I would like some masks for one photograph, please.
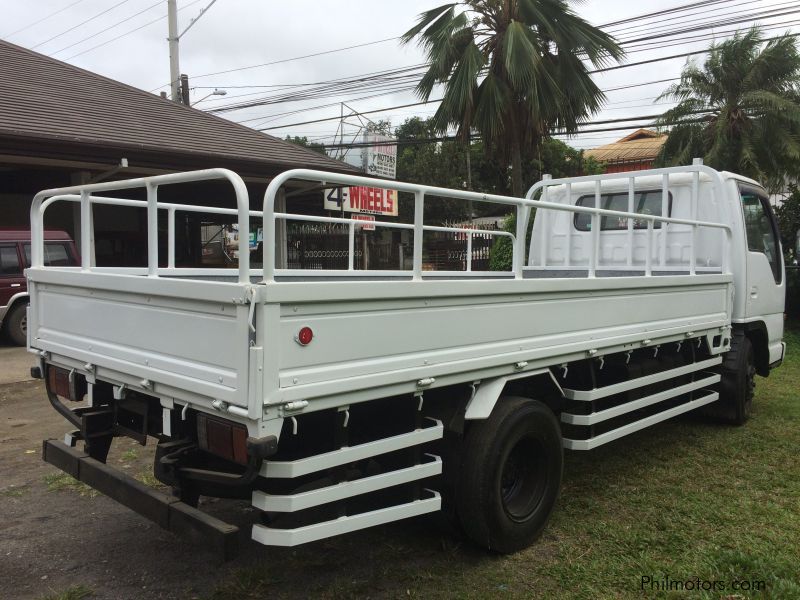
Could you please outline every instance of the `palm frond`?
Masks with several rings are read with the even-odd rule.
[[[448,11],[452,12],[457,3],[449,3],[421,13],[418,18],[417,24],[402,35],[400,39],[402,44],[408,44],[424,30],[440,17],[444,13]]]
[[[737,171],[742,174],[771,181],[779,180],[789,174],[800,174],[800,56],[794,38],[786,36],[765,43],[758,27],[737,33],[731,38],[710,47],[710,51],[702,66],[691,62],[684,68],[680,81],[664,90],[659,99],[677,100],[678,104],[661,115],[657,122],[660,129],[670,132],[660,157],[663,165],[690,159],[689,152],[701,152],[707,164],[717,168]]]

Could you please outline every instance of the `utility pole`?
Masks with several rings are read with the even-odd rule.
[[[167,0],[168,8],[168,37],[170,61],[170,74],[171,80],[170,84],[171,94],[171,100],[178,102],[183,101],[186,105],[190,104],[189,100],[188,87],[182,95],[181,91],[181,77],[179,61],[179,40],[205,13],[218,0],[211,0],[209,4],[201,10],[197,17],[193,18],[183,32],[178,33],[177,6],[177,0]]]
[[[171,100],[176,101],[180,101],[180,77],[179,54],[179,40],[177,14],[177,0],[167,0],[168,8],[168,44],[169,42]]]

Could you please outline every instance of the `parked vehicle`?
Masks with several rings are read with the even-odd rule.
[[[31,247],[30,231],[26,229],[18,229],[0,228],[0,326],[11,341],[20,346],[26,345],[27,335],[27,322],[26,313],[28,302],[27,281],[23,272],[30,265]],[[75,246],[68,234],[62,231],[44,231],[44,263],[48,266],[73,266],[79,264]]]
[[[750,416],[756,373],[766,377],[783,359],[784,268],[777,229],[764,189],[752,180],[697,164],[685,167],[540,181],[524,199],[307,170],[291,170],[271,180],[262,211],[251,211],[244,182],[234,173],[219,169],[44,191],[32,203],[33,261],[30,270],[30,350],[36,352],[50,402],[74,427],[63,441],[45,440],[44,459],[173,531],[198,530],[228,556],[234,552],[236,529],[196,509],[199,495],[248,499],[264,517],[252,525],[252,538],[266,545],[291,546],[444,509],[476,543],[497,552],[512,552],[530,545],[543,530],[559,496],[564,450],[590,450],[680,414],[700,409],[739,426]],[[413,231],[411,270],[363,270],[353,256],[358,220],[275,212],[275,197],[287,185],[370,186],[414,196],[414,224],[376,219],[371,225]],[[248,239],[250,219],[264,219],[263,269],[250,269],[249,252],[240,252],[237,270],[175,268],[174,212],[208,212],[208,207],[160,203],[158,185],[226,179],[236,192],[237,209],[213,209],[237,216],[240,239]],[[91,267],[91,204],[138,206],[148,212],[148,267],[137,269]],[[287,222],[343,223],[350,231],[348,266],[337,271],[287,268],[283,224]],[[56,201],[81,202],[81,269],[46,264],[42,220],[46,207]],[[495,203],[516,214],[516,232],[430,225],[424,221],[424,204],[442,199]],[[174,497],[159,493],[104,463],[113,439],[156,440],[155,477],[174,490]],[[461,271],[424,271],[427,232],[455,231],[464,236],[465,264]],[[472,235],[506,236],[513,247],[513,267],[505,272],[473,271]],[[167,216],[167,267],[159,263],[158,211]],[[106,198],[103,191],[147,188],[148,201]],[[88,394],[89,408],[70,409],[62,400],[79,400]]]

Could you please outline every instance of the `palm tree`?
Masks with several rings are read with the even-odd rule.
[[[491,149],[507,164],[510,157],[513,194],[523,194],[522,161],[554,128],[567,133],[575,131],[580,122],[600,108],[604,95],[592,80],[586,62],[598,68],[624,55],[615,39],[576,15],[565,0],[461,0],[422,13],[416,25],[402,36],[403,44],[417,38],[427,54],[428,69],[417,86],[417,94],[427,102],[437,83],[444,86],[443,99],[433,119],[437,130],[441,134],[455,127],[461,140],[469,140],[472,130],[479,133],[486,149]]]
[[[759,29],[753,28],[711,47],[709,56],[702,67],[690,62],[684,69],[680,81],[667,89],[659,98],[678,101],[677,106],[665,112],[658,121],[662,128],[669,128],[669,136],[661,151],[660,164],[688,164],[694,156],[702,156],[705,163],[716,168],[734,171],[762,181],[770,187],[782,185],[786,176],[795,177],[800,174],[800,55],[792,35],[785,35],[765,42]]]

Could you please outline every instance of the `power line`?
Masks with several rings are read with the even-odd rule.
[[[162,0],[159,1],[138,12],[123,19],[111,25],[106,27],[87,37],[77,41],[50,54],[50,56],[54,56],[68,49],[81,44],[102,34],[144,13],[149,11],[162,4]]]
[[[49,38],[48,39],[33,46],[29,49],[34,49],[45,44],[66,34],[92,21],[109,12],[130,1],[131,0],[121,0],[121,1],[85,20]]]
[[[237,102],[215,106],[209,111],[218,112],[240,110],[257,106],[335,96],[356,91],[357,84],[376,89],[371,77],[365,77],[360,79],[340,80],[339,85],[327,84],[313,90],[306,90],[298,93],[294,92],[262,97],[241,103]],[[728,18],[704,22],[701,26],[688,27],[660,33],[655,35],[636,38],[622,43],[626,45],[635,41],[642,46],[630,52],[637,52],[652,49],[644,46],[644,42],[666,37],[674,37],[682,33],[701,30],[746,21],[751,17],[765,16],[774,17],[798,11],[787,11],[783,13],[777,13],[773,12],[751,12],[747,18],[737,19]],[[413,72],[393,79],[398,84],[404,80],[410,84],[405,87],[398,85],[386,86],[387,93],[395,93],[414,89],[418,74],[412,71],[425,69],[425,65],[416,65],[407,69]],[[662,46],[680,45],[680,41],[696,41],[714,39],[716,34],[674,38],[671,43]],[[647,63],[637,62],[618,66],[613,68],[623,68]],[[236,97],[255,96],[257,92],[241,94]],[[781,25],[773,25],[764,29],[773,29]],[[302,109],[298,111],[289,111],[290,114],[310,109]],[[313,108],[323,108],[331,105],[321,105]],[[727,30],[719,33],[729,34],[733,32]],[[590,73],[603,72],[601,68]],[[247,119],[254,122],[260,118]],[[782,24],[792,24],[792,20]],[[401,73],[399,69],[394,73]]]
[[[416,145],[460,140],[457,136],[435,136],[437,137],[381,141],[382,145]],[[608,128],[593,128],[569,134],[562,132],[551,132],[551,135],[564,136],[570,137],[582,133],[588,133],[629,130],[635,128],[654,127],[658,124],[652,122],[645,124],[633,124],[622,126],[616,126]],[[612,124],[633,121],[657,119],[662,115],[647,115],[636,117],[587,122],[583,125],[593,125]],[[320,144],[326,149],[371,147],[376,144],[373,142],[356,142],[341,144]],[[468,139],[473,140],[480,139],[480,134],[471,134]],[[697,111],[696,114],[701,115],[708,114],[712,111]],[[704,118],[702,116],[688,122],[701,122]],[[677,122],[660,123],[661,125],[677,124]],[[685,124],[688,121],[680,121]]]
[[[710,50],[704,50],[685,53],[631,63],[588,71],[588,73],[593,74],[648,64],[696,55],[708,53]],[[259,128],[258,131],[266,131],[288,127],[335,120],[341,118],[338,116],[278,126],[274,126],[265,128]],[[385,109],[378,109],[367,111],[363,111],[358,114],[372,114],[398,108],[403,108],[411,106],[417,106],[434,102],[439,102],[443,98],[438,99],[406,104]]]
[[[383,43],[399,39],[402,36],[395,36],[393,37],[335,49],[284,59],[214,72],[201,74],[192,76],[193,80],[217,75],[243,71],[298,60],[339,52],[362,47]],[[695,2],[630,18],[622,21],[600,25],[599,27],[608,27],[620,23],[652,18],[676,12],[692,10],[700,7],[722,3],[727,3],[734,0],[705,0],[700,2]],[[165,84],[149,91],[154,92],[169,84]]]
[[[729,0],[706,0],[698,2],[693,2],[666,9],[664,9],[650,13],[643,14],[604,24],[599,27],[610,28],[618,25],[641,20],[647,20],[665,15],[710,5],[714,5],[731,1]]]
[[[630,67],[637,66],[692,56],[709,53],[710,49],[678,54],[631,63],[588,71],[592,74],[611,71]],[[264,128],[259,128],[258,131],[267,131],[289,127],[336,120],[341,117],[332,117]],[[359,114],[372,114],[396,109],[422,105],[435,102],[439,102],[443,98],[438,99],[406,104],[387,108],[360,112]],[[762,41],[768,42],[780,39],[785,36],[778,36],[770,38],[766,38]],[[800,34],[788,34],[789,37],[798,37]]]
[[[79,52],[66,58],[65,61],[69,61],[77,57],[119,40],[140,30],[163,20],[168,16],[165,14],[160,17],[112,38],[106,41]],[[179,12],[192,6],[193,5],[203,1],[204,0],[194,0],[179,9]]]
[[[249,66],[191,76],[195,80],[216,75],[225,74],[269,66],[318,56],[341,52],[344,51],[383,43],[394,40],[399,39],[399,35],[393,37],[335,49],[284,59]],[[153,92],[165,86],[163,85],[149,91]]]
[[[85,0],[76,0],[70,4],[60,9],[26,25],[8,34],[3,36],[4,39],[8,39],[13,36],[57,15],[63,12],[84,1]]]

